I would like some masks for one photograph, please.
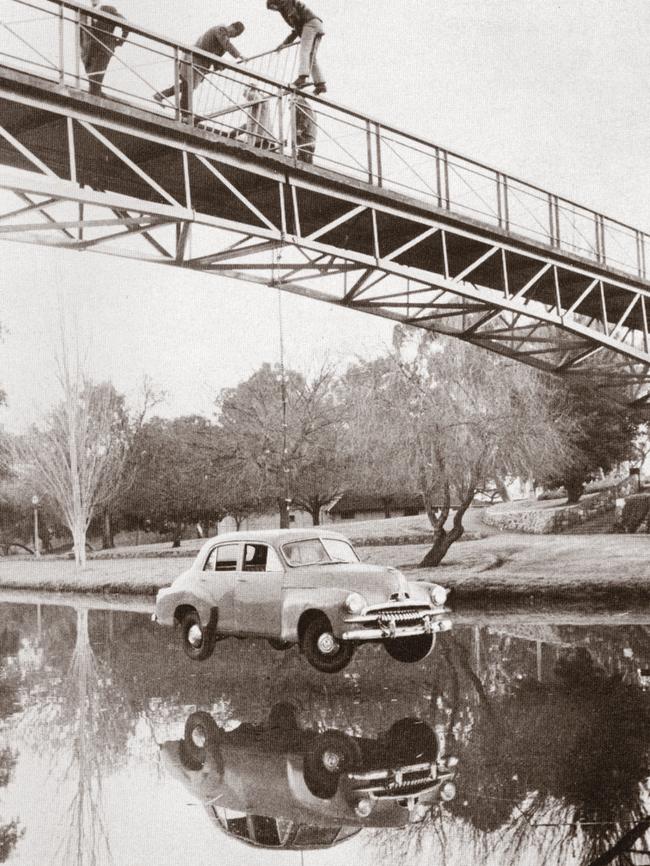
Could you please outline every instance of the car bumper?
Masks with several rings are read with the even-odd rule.
[[[414,637],[428,634],[432,635],[440,632],[449,631],[452,627],[451,619],[445,618],[433,618],[425,615],[420,622],[408,625],[399,625],[395,623],[389,623],[381,626],[371,627],[352,628],[344,631],[341,636],[342,640],[355,641],[371,641]]]

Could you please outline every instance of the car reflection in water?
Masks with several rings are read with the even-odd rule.
[[[398,721],[376,739],[352,736],[336,730],[320,732],[299,728],[294,708],[287,703],[273,706],[267,724],[259,725],[244,723],[230,732],[220,729],[210,714],[199,710],[187,718],[183,740],[165,742],[161,747],[166,767],[202,802],[210,818],[225,832],[250,844],[264,847],[301,849],[329,847],[353,836],[364,827],[401,827],[424,820],[436,803],[454,798],[455,759],[444,755],[444,736],[438,737],[427,723],[409,718]]]

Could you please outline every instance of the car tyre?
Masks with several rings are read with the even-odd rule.
[[[400,764],[404,764],[435,761],[438,751],[438,743],[435,733],[427,723],[413,718],[404,718],[394,723],[385,735],[385,743],[392,757]]]
[[[337,731],[328,731],[318,736],[316,744],[306,753],[303,764],[305,784],[310,792],[319,799],[330,800],[336,795],[341,775],[359,768],[362,762],[362,753],[356,740],[352,737]]]
[[[193,660],[200,661],[207,659],[212,655],[214,649],[215,639],[213,630],[208,626],[204,627],[201,623],[200,618],[197,611],[193,610],[185,614],[181,623],[183,649],[188,657]]]
[[[181,759],[184,766],[195,771],[202,769],[209,754],[220,763],[220,758],[218,746],[220,737],[220,731],[211,715],[204,711],[196,711],[188,717],[185,724],[184,735],[180,748]]]
[[[269,638],[268,641],[269,645],[275,650],[280,651],[285,651],[291,648],[292,644],[278,639],[273,638]]]
[[[328,673],[335,673],[340,671],[348,665],[354,653],[354,647],[352,643],[339,641],[333,637],[331,623],[324,615],[311,620],[305,629],[301,639],[300,646],[302,651],[310,665],[321,672]]]
[[[413,637],[389,639],[384,642],[387,653],[394,659],[400,662],[407,663],[417,663],[427,657],[432,650],[435,643],[435,635],[424,634]]]
[[[279,729],[289,731],[298,731],[298,719],[296,709],[290,702],[278,702],[272,706],[269,715],[268,727],[272,729]]]

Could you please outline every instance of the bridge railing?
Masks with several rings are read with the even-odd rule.
[[[373,186],[395,191],[445,210],[645,279],[650,265],[650,235],[511,176],[370,117],[289,86],[296,74],[296,47],[266,53],[241,63],[219,58],[71,0],[0,0],[0,64],[80,89],[181,122],[185,122],[235,140],[346,175]],[[106,65],[105,75],[92,72]],[[94,55],[95,66],[88,65],[89,55]]]

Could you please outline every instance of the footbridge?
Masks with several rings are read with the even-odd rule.
[[[0,0],[0,238],[120,255],[269,286],[453,336],[542,369],[595,384],[616,399],[643,406],[650,392],[650,353],[648,329],[650,235],[403,130],[286,84],[294,78],[295,48],[269,53],[238,65],[128,23],[123,44],[116,37],[125,21],[69,0]],[[103,52],[108,66],[100,92],[96,81],[90,94],[81,44]],[[163,87],[172,93],[160,101]]]

